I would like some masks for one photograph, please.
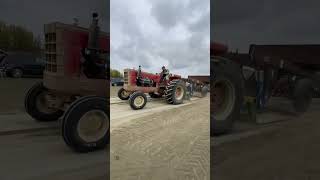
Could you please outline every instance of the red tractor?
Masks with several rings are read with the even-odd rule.
[[[186,84],[181,78],[181,76],[169,74],[165,75],[161,73],[159,74],[155,74],[144,72],[142,72],[140,66],[138,70],[132,69],[124,69],[124,86],[118,92],[118,97],[123,100],[129,100],[129,103],[132,109],[136,110],[144,108],[147,102],[147,97],[145,93],[149,94],[151,98],[160,98],[164,96],[166,100],[169,104],[182,104],[186,95],[187,90],[186,89]]]
[[[320,44],[283,44],[279,45],[275,44],[263,44],[259,45],[255,44],[251,44],[248,53],[241,53],[229,51],[227,46],[219,43],[212,43],[210,48],[211,64],[211,90],[212,94],[211,99],[211,135],[216,135],[226,133],[231,131],[235,120],[239,119],[241,107],[245,104],[245,108],[255,119],[257,110],[263,110],[272,96],[278,96],[287,97],[292,103],[293,112],[297,115],[307,112],[312,102],[314,90],[319,87],[320,81],[320,63],[319,58]]]
[[[45,30],[46,64],[43,81],[35,84],[27,93],[25,97],[25,108],[27,113],[37,121],[55,121],[62,117],[62,135],[64,140],[67,145],[76,151],[81,152],[86,152],[104,148],[109,142],[109,122],[109,74],[109,34],[101,31],[98,25],[98,14],[93,12],[92,19],[92,23],[89,29],[74,25],[70,25],[57,22],[46,24],[44,30]]]

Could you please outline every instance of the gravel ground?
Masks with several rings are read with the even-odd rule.
[[[272,110],[285,114],[287,119],[281,121],[267,126],[274,127],[264,133],[260,133],[234,141],[228,143],[224,143],[218,146],[214,146],[213,140],[211,143],[211,176],[213,179],[226,180],[288,180],[316,180],[320,179],[320,165],[319,167],[320,158],[319,154],[320,150],[320,145],[319,141],[320,137],[320,123],[319,118],[320,100],[315,100],[309,112],[301,116],[294,115],[290,109],[290,103],[277,100],[273,107],[269,108],[268,114]]]
[[[120,180],[124,179],[129,180],[143,179],[162,180],[209,180],[209,159],[210,155],[209,144],[209,98],[204,98],[193,103],[182,107],[155,113],[123,124],[112,131],[111,138],[111,180]]]
[[[110,91],[110,97],[117,97],[118,90],[122,87],[120,86],[111,86]]]
[[[26,93],[36,82],[41,81],[41,79],[25,78],[18,79],[8,78],[0,78],[0,100],[1,98],[0,105],[0,113],[2,113],[19,112],[24,111],[24,98]]]
[[[80,154],[72,151],[66,146],[62,139],[60,131],[58,130],[51,130],[39,132],[20,134],[0,136],[0,141],[2,146],[0,156],[2,162],[0,165],[0,179],[3,180],[64,180],[66,179],[89,180],[107,179],[108,175],[106,169],[110,168],[108,159],[109,155],[107,151],[100,151],[89,153]]]

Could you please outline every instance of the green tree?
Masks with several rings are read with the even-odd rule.
[[[0,49],[2,49],[8,51],[22,50],[33,51],[40,51],[41,46],[41,42],[39,37],[35,37],[33,33],[29,31],[25,28],[20,26],[9,24],[9,25],[5,23],[0,21]]]
[[[123,75],[120,71],[113,69],[112,70],[111,68],[110,73],[111,78],[122,78],[123,76]]]

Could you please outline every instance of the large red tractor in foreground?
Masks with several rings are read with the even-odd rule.
[[[62,135],[64,140],[67,145],[76,151],[82,152],[86,152],[104,148],[109,142],[109,129],[110,125],[109,114],[109,81],[108,77],[109,51],[109,34],[100,31],[98,24],[98,14],[94,13],[92,23],[89,29],[74,25],[70,25],[56,22],[45,25],[45,30],[46,64],[43,81],[36,84],[27,92],[25,99],[25,108],[27,113],[32,117],[38,121],[55,121],[62,117]]]
[[[153,98],[158,98],[165,97],[166,101],[170,104],[182,104],[185,98],[187,92],[186,87],[186,82],[181,79],[181,76],[169,74],[166,78],[162,78],[162,74],[155,74],[144,72],[142,72],[139,67],[139,70],[131,69],[124,69],[124,86],[118,92],[118,97],[123,100],[129,100],[129,103],[132,109],[136,110],[144,108],[147,102],[147,97],[145,93],[147,93]]]

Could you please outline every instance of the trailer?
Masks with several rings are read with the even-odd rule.
[[[228,47],[217,43],[211,43],[211,74],[213,75],[211,79],[212,89],[212,99],[211,97],[212,106],[211,129],[212,135],[224,133],[231,131],[234,121],[240,117],[240,110],[243,104],[244,97],[250,97],[254,98],[258,109],[263,109],[266,105],[271,96],[283,96],[289,98],[292,102],[293,111],[298,115],[305,113],[308,109],[314,96],[314,92],[319,88],[320,77],[319,73],[320,69],[320,64],[318,52],[320,52],[320,45],[250,45],[248,54],[243,54],[228,52]]]

